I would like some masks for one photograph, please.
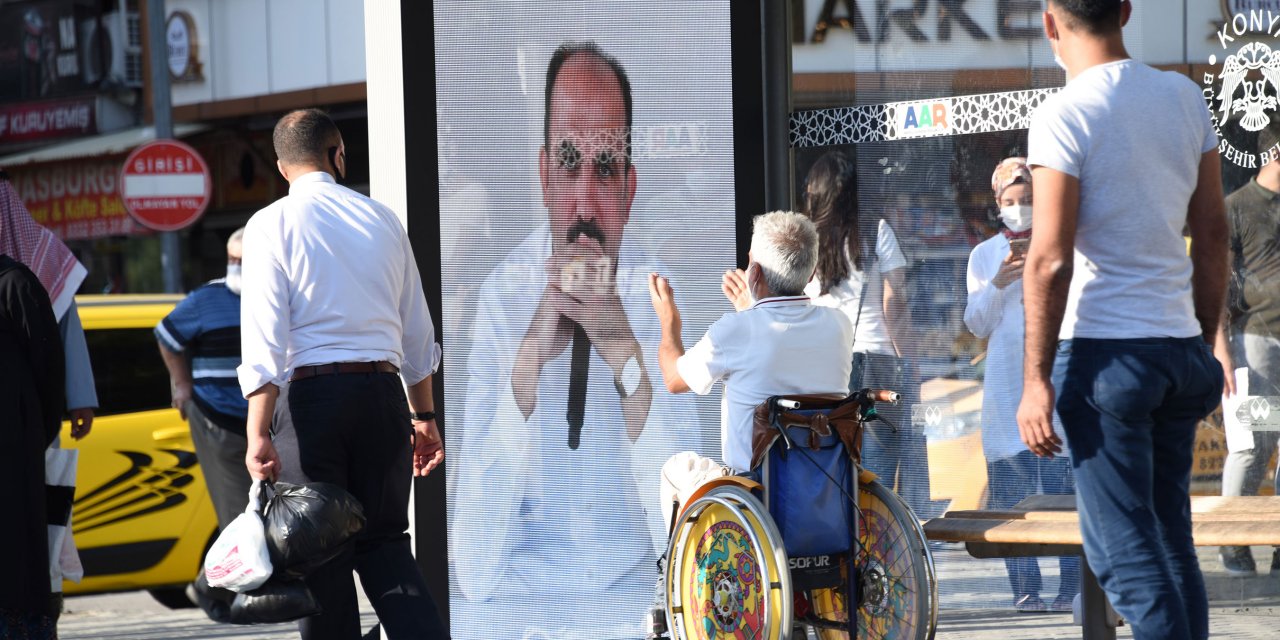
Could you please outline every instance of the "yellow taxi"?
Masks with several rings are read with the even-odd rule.
[[[217,520],[195,453],[187,423],[171,408],[169,375],[160,356],[153,329],[183,297],[179,295],[93,295],[76,297],[89,349],[100,404],[90,434],[80,441],[71,439],[67,422],[61,432],[62,447],[80,450],[71,527],[86,575],[79,584],[64,582],[66,595],[146,589],[161,603],[171,607],[193,606],[183,592],[200,570],[204,554],[217,533]]]

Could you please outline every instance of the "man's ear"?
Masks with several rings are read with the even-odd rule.
[[[541,188],[542,190],[542,200],[545,207],[550,211],[550,206],[548,198],[549,159],[545,143],[539,146],[538,162]]]
[[[1047,39],[1051,41],[1059,39],[1058,29],[1056,23],[1056,18],[1046,9],[1042,14],[1042,20],[1044,33]]]
[[[1132,4],[1129,0],[1125,0],[1121,3],[1120,12],[1120,26],[1122,27],[1126,26],[1131,16],[1132,8]]]
[[[637,186],[636,166],[632,163],[627,166],[626,173],[624,219],[624,225],[629,221],[629,217]]]
[[[286,181],[289,181],[289,173],[286,167],[282,161],[277,160],[276,165],[279,172]]]

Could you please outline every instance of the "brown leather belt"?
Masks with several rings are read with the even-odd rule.
[[[303,366],[296,367],[290,377],[291,382],[322,375],[370,373],[399,373],[398,368],[386,361],[378,361],[376,362],[345,362]]]

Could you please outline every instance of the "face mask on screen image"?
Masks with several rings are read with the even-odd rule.
[[[227,271],[225,281],[226,286],[233,293],[237,295],[241,294],[242,285],[241,264],[229,263],[227,266]]]
[[[1001,207],[1000,212],[1000,217],[1005,226],[1014,232],[1019,232],[1024,231],[1030,228],[1032,224],[1032,206],[1023,204]]]

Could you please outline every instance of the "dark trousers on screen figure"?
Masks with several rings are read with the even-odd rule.
[[[1053,372],[1059,414],[1069,443],[1086,559],[1114,608],[1131,626],[1135,640],[1201,640],[1208,637],[1208,600],[1192,537],[1189,490],[1194,440],[1199,421],[1218,405],[1223,386],[1223,371],[1202,338],[1076,339],[1059,342]]]
[[[352,569],[360,574],[361,585],[376,612],[385,637],[394,640],[443,640],[449,637],[410,549],[408,510],[412,466],[411,427],[407,403],[399,375],[389,373],[356,373],[315,376],[290,383],[282,392],[276,408],[273,441],[283,463],[279,480],[289,483],[328,482],[344,488],[362,503],[367,525],[343,554],[308,577],[307,583],[324,612],[298,622],[302,640],[358,640],[362,635]]]

